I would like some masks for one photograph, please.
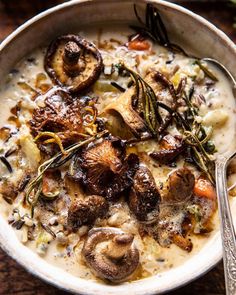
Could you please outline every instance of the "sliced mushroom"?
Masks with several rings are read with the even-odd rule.
[[[141,137],[145,137],[149,136],[148,129],[144,121],[134,109],[133,110],[132,103],[133,97],[135,94],[135,87],[131,87],[133,88],[130,88],[120,95],[118,99],[117,99],[106,107],[104,111],[110,113],[110,114],[115,116],[119,115],[128,126],[135,137],[139,138]]]
[[[98,78],[101,72],[102,68],[102,58],[100,53],[94,44],[84,39],[78,35],[65,35],[56,39],[49,47],[45,57],[45,70],[55,83],[61,86],[65,86],[70,92],[78,92],[83,90],[91,86]]]
[[[165,136],[164,136],[161,142],[160,143],[160,149],[161,150],[150,153],[149,156],[161,164],[169,164],[173,162],[184,150],[186,146],[185,145],[183,139],[178,136],[173,136],[169,134]]]
[[[171,203],[186,202],[192,196],[195,182],[195,178],[191,171],[187,168],[183,167],[176,170],[170,174],[167,183],[167,192],[164,197],[164,201],[168,201],[166,202]]]
[[[126,280],[134,273],[139,264],[139,252],[135,246],[133,240],[134,239],[133,235],[127,234],[118,229],[114,228],[98,228],[90,230],[88,237],[84,244],[82,252],[87,264],[95,273],[100,278],[108,280],[112,282],[118,282]]]
[[[83,199],[75,200],[70,207],[68,212],[67,227],[70,230],[74,231],[78,230],[79,227],[83,225],[90,225],[94,223],[97,218],[100,218],[105,216],[108,210],[108,203],[105,198],[96,195],[92,195],[92,196],[85,197],[85,199]]]
[[[139,169],[136,172],[134,178],[134,183],[129,196],[129,205],[130,209],[134,214],[139,221],[150,223],[156,221],[159,211],[160,194],[159,193],[154,179],[150,171],[146,166],[140,165]]]
[[[71,176],[76,180],[82,182],[89,193],[101,195],[109,199],[113,199],[117,197],[131,186],[133,182],[133,177],[138,167],[139,160],[135,154],[131,154],[127,157],[125,157],[125,146],[121,140],[113,137],[109,137],[91,145],[84,149],[74,165]]]

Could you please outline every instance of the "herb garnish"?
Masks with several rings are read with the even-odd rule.
[[[211,158],[211,154],[215,151],[214,144],[210,141],[211,151],[209,152],[208,144],[212,134],[212,130],[210,129],[206,131],[200,122],[196,121],[196,116],[198,116],[198,108],[195,107],[192,102],[192,98],[194,93],[194,88],[191,88],[187,95],[184,89],[185,83],[181,82],[181,91],[176,91],[173,87],[170,92],[173,98],[174,105],[173,109],[164,103],[159,101],[151,86],[136,72],[132,70],[123,64],[120,64],[116,66],[122,71],[126,71],[131,77],[134,83],[136,90],[136,94],[133,105],[136,110],[144,119],[153,137],[160,139],[160,134],[165,131],[173,119],[176,125],[183,135],[186,146],[190,154],[192,162],[204,173],[208,176],[209,180],[214,184],[214,162]],[[183,99],[186,107],[186,110],[182,113],[178,111],[177,104],[177,99]],[[169,118],[164,121],[159,112],[159,108],[165,109],[168,113]],[[165,87],[171,87],[168,83],[167,78],[166,80]]]
[[[177,111],[175,112],[174,116],[176,123],[182,130],[182,132],[185,138],[185,142],[189,148],[191,154],[191,158],[192,158],[199,169],[206,174],[211,182],[214,183],[214,161],[212,160],[207,148],[209,140],[212,134],[212,129],[209,129],[207,133],[201,123],[196,120],[196,116],[198,115],[198,108],[194,107],[191,100],[194,92],[194,87],[189,91],[188,95],[184,92],[183,98],[188,109],[182,114]],[[214,145],[211,141],[211,145],[213,145],[212,150],[215,150]]]
[[[26,195],[25,197],[28,204],[31,205],[31,217],[33,217],[34,213],[34,208],[37,203],[40,196],[42,192],[42,181],[44,173],[49,169],[54,169],[60,167],[71,159],[75,153],[77,153],[79,149],[83,146],[88,144],[95,140],[100,138],[105,135],[107,132],[106,130],[99,133],[98,134],[78,143],[72,145],[67,148],[64,149],[65,153],[60,152],[39,166],[37,176],[34,178],[32,180],[28,185],[26,191]]]
[[[187,55],[183,49],[178,45],[170,42],[166,28],[158,11],[152,4],[148,3],[146,7],[145,19],[145,23],[143,22],[141,18],[138,14],[136,5],[134,5],[134,11],[137,18],[137,19],[141,25],[142,26],[137,26],[135,25],[129,26],[133,29],[139,34],[142,36],[146,36],[153,40],[154,41],[165,47],[167,47],[174,51],[180,52],[187,56]]]
[[[135,106],[137,112],[143,117],[150,132],[153,136],[158,138],[159,133],[158,130],[159,126],[164,122],[160,114],[156,95],[150,85],[136,72],[121,63],[117,65],[120,71],[125,71],[129,74],[133,81],[135,86],[136,93],[135,98],[133,101],[133,106]]]

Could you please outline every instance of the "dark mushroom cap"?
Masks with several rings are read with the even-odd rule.
[[[136,269],[139,264],[139,252],[135,246],[133,242],[133,235],[127,234],[116,228],[97,228],[89,231],[87,239],[84,244],[82,251],[84,257],[88,266],[93,270],[98,277],[114,282],[119,282],[124,280],[128,278]],[[100,246],[105,242],[109,242],[103,247]]]
[[[185,150],[186,146],[184,143],[183,139],[178,136],[174,136],[167,134],[169,135],[164,136],[160,144],[161,149],[158,151],[153,152],[149,154],[149,156],[161,164],[169,164],[172,162]]]
[[[91,195],[93,196],[89,196],[84,199],[75,200],[70,207],[68,212],[67,227],[70,230],[75,231],[82,225],[90,225],[94,223],[96,219],[100,217],[104,217],[108,210],[108,203],[105,198],[95,195]]]
[[[53,42],[52,42],[47,51],[45,58],[45,69],[48,74],[55,83],[61,86],[65,86],[70,92],[78,92],[83,90],[91,86],[98,78],[101,72],[102,68],[102,58],[100,53],[94,44],[84,39],[78,35],[65,35],[60,37],[59,37]]]
[[[175,203],[176,202],[183,202],[187,200],[192,196],[195,182],[195,178],[191,171],[187,168],[183,167],[176,170],[169,175],[168,182],[167,192],[164,198],[167,202]]]
[[[134,177],[134,183],[129,196],[129,205],[130,209],[134,214],[139,221],[146,222],[152,222],[156,220],[158,215],[159,209],[160,195],[158,190],[154,179],[149,169],[145,165],[140,165],[140,166],[136,173]]]
[[[83,150],[77,162],[77,168],[75,169],[75,174],[70,177],[81,182],[89,193],[101,195],[109,199],[114,199],[131,186],[133,182],[133,177],[138,166],[139,161],[137,156],[135,154],[131,154],[127,157],[125,157],[125,148],[124,144],[120,139],[112,137],[108,137],[88,146],[88,147]]]
[[[82,103],[78,100],[73,100],[71,96],[66,92],[60,89],[53,89],[46,93],[44,102],[45,106],[37,108],[34,110],[30,124],[31,130],[34,136],[38,135],[38,133],[46,131],[53,132],[61,139],[63,144],[70,144],[76,141],[80,138],[80,134],[84,132],[83,120],[82,115]],[[41,150],[46,151],[45,146],[40,139],[37,143]]]

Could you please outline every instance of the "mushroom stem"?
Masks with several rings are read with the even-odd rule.
[[[133,235],[125,234],[121,235],[118,235],[113,238],[109,243],[107,246],[104,254],[109,257],[113,259],[119,260],[119,259],[123,258],[130,248],[133,241],[134,237]]]
[[[69,76],[73,77],[78,75],[79,73],[83,68],[83,62],[80,63],[79,60],[81,56],[81,50],[79,46],[74,42],[72,41],[70,41],[66,43],[64,49],[63,62],[63,67],[65,71]]]
[[[77,64],[78,60],[80,56],[81,50],[78,45],[74,42],[72,41],[70,41],[66,43],[64,50],[64,54],[63,59],[65,63],[69,65],[73,65]]]

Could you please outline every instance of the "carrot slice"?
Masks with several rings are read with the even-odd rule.
[[[200,197],[201,197],[209,199],[214,200],[216,199],[216,192],[214,187],[210,182],[210,181],[204,178],[201,177],[196,180],[194,188],[194,194]]]
[[[136,39],[131,41],[128,44],[128,49],[130,50],[134,50],[141,51],[148,50],[150,47],[150,43],[148,42],[149,41]]]

